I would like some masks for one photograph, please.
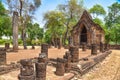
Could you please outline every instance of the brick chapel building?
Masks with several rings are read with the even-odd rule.
[[[87,43],[85,44],[90,45],[94,43],[99,44],[101,43],[99,42],[103,42],[104,44],[104,37],[105,33],[101,26],[93,22],[91,15],[85,10],[82,15],[80,19],[76,25],[75,25],[71,31],[72,40],[72,44],[78,46],[79,46],[83,43]]]

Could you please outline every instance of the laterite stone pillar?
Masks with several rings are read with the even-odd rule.
[[[82,43],[82,51],[86,51],[87,46],[86,43]]]
[[[104,46],[102,42],[100,42],[100,52],[104,52]]]
[[[21,63],[20,74],[18,75],[18,79],[21,80],[35,80],[34,67],[31,60],[25,59],[26,60],[21,60],[20,63]]]
[[[97,45],[95,44],[91,44],[91,55],[96,55],[97,53]]]
[[[40,62],[36,63],[36,80],[46,80],[46,63],[38,63]]]
[[[38,58],[38,62],[35,63],[36,73],[36,80],[46,80],[46,72],[47,62],[47,58],[45,53],[41,53],[39,57]]]
[[[47,56],[48,59],[48,44],[42,44],[41,47],[41,53],[45,53]]]
[[[6,50],[10,48],[10,43],[5,43],[5,48]]]
[[[64,76],[65,70],[65,60],[60,58],[57,58],[57,61],[56,70],[55,74],[59,76]]]
[[[0,65],[5,65],[6,63],[6,49],[4,48],[0,48]]]
[[[78,62],[79,60],[79,48],[76,46],[70,46],[69,50],[72,58],[72,60],[70,61],[74,62]]]
[[[70,72],[71,68],[71,56],[69,51],[67,51],[64,56],[64,59],[66,59],[65,68],[65,72],[67,72],[65,73]]]

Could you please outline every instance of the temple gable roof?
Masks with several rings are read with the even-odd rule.
[[[74,26],[72,31],[70,32],[76,31],[74,30],[78,30],[79,27],[80,29],[80,25],[83,24],[87,27],[87,29],[91,30],[92,27],[94,27],[98,30],[100,30],[104,31],[99,24],[97,24],[94,22],[93,21],[91,16],[85,9],[80,19],[76,25]]]

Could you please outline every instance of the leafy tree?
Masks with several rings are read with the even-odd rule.
[[[104,29],[106,36],[105,35],[106,41],[107,42],[109,42],[109,39],[110,35],[109,37],[110,33],[105,26],[105,25],[99,17],[101,17],[102,15],[102,17],[106,15],[106,12],[102,6],[98,4],[97,4],[93,6],[89,11],[91,14],[93,18],[93,21],[97,24],[98,24]]]
[[[98,18],[96,18],[92,20],[97,24],[98,24],[102,27],[104,27],[104,23],[102,22],[103,21]]]
[[[92,17],[97,18],[99,16],[107,14],[106,13],[106,12],[102,6],[98,4],[95,5],[88,11],[94,16]]]
[[[6,10],[4,6],[0,0],[0,14],[1,16],[5,15]]]
[[[28,23],[27,26],[27,31],[26,29],[28,37],[30,40],[31,45],[32,44],[32,40],[41,40],[42,42],[43,35],[44,33],[43,28],[40,28],[39,24],[35,23],[36,24]]]
[[[26,28],[27,24],[25,23],[27,23],[33,19],[33,15],[34,13],[41,4],[41,0],[7,0],[10,12],[10,13],[14,13],[12,12],[15,11],[19,13],[20,18],[20,22],[19,22],[21,27],[20,27],[23,43],[24,49],[28,48],[26,46]]]
[[[83,0],[69,0],[69,1],[65,3],[67,4],[61,4],[58,6],[58,10],[63,13],[65,17],[64,16],[65,20],[62,22],[65,24],[63,24],[66,28],[64,35],[64,45],[66,41],[66,40],[70,35],[70,31],[72,28],[77,22],[80,18],[81,15],[83,11]]]
[[[52,41],[51,37],[52,39],[51,32],[48,28],[44,34],[44,42],[50,44],[51,44],[51,39]]]
[[[0,38],[2,38],[2,36],[10,36],[8,37],[12,36],[12,30],[11,21],[10,17],[6,14],[6,8],[5,10],[4,6],[0,0]]]
[[[120,11],[120,5],[117,1],[116,3],[114,3],[110,6],[108,7],[109,9],[108,13],[105,19],[106,23],[105,23],[108,31],[110,31],[110,35],[108,36],[110,36],[110,40],[113,40],[111,41],[116,42],[116,44],[117,44],[119,40],[117,39],[120,39],[120,34],[119,36],[120,32],[120,24],[119,26],[120,20],[120,13],[119,15]]]
[[[45,30],[46,28],[48,32],[46,32],[46,35],[50,32],[51,37],[50,35],[49,38],[50,40],[51,38],[50,43],[51,41],[54,45],[55,47],[56,44],[56,40],[54,39],[59,38],[61,38],[63,35],[65,28],[63,24],[64,19],[65,21],[64,17],[63,13],[62,13],[58,11],[49,11],[51,12],[47,12],[44,16],[44,20],[46,21],[44,28],[45,26]]]

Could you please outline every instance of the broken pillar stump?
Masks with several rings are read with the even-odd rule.
[[[64,56],[63,57],[63,58],[69,60],[67,61],[71,62],[71,55],[69,51],[66,51]]]
[[[86,43],[82,43],[82,51],[86,51],[87,46]]]
[[[32,49],[35,49],[35,47],[36,46],[32,45]]]
[[[74,62],[78,62],[79,60],[79,48],[76,46],[70,46],[69,50],[72,58],[71,61]]]
[[[65,60],[60,58],[57,58],[57,62],[55,74],[59,76],[64,76],[65,70]]]
[[[37,62],[35,65],[36,69],[36,80],[46,80],[46,63],[41,63]]]
[[[46,80],[46,72],[47,62],[47,58],[48,60],[46,53],[41,53],[38,58],[38,62],[35,63],[36,73],[36,80]]]
[[[4,48],[0,48],[0,65],[5,65],[6,63],[6,49]]]
[[[20,73],[18,76],[18,79],[21,80],[35,80],[34,67],[31,60],[25,59],[23,60],[21,60],[20,63],[21,64]]]
[[[100,44],[100,52],[104,52],[104,45],[101,41]]]
[[[95,44],[91,44],[91,55],[97,55],[97,45]]]
[[[104,46],[106,47],[104,48],[106,52],[107,51],[110,49],[110,45],[107,43],[106,42]]]
[[[68,72],[70,72],[71,68],[71,56],[69,51],[66,51],[65,56],[64,54],[64,59],[66,59],[65,66],[65,70],[66,74]]]
[[[42,44],[41,47],[41,53],[45,53],[47,56],[48,59],[48,44]]]
[[[10,43],[5,43],[5,48],[6,50],[10,48]]]
[[[41,63],[46,63],[48,58],[47,57],[46,53],[40,53],[39,57],[38,58],[38,62]]]

